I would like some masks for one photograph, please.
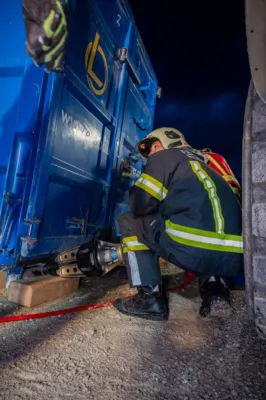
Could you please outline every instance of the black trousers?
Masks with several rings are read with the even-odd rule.
[[[123,252],[131,287],[161,284],[161,277],[159,261],[159,257],[164,259],[181,268],[186,271],[194,273],[203,281],[211,276],[226,278],[232,276],[237,276],[239,268],[235,269],[228,262],[217,263],[217,255],[213,256],[206,262],[201,262],[201,268],[197,267],[202,254],[200,249],[188,249],[188,247],[177,243],[172,243],[165,231],[165,224],[160,215],[151,215],[143,217],[135,217],[132,212],[128,212],[121,215],[118,220],[120,232],[122,236]]]
[[[139,218],[134,216],[130,211],[121,215],[118,220],[120,232],[122,236],[123,250],[124,257],[128,272],[129,279],[131,287],[151,285],[156,285],[161,283],[161,277],[158,259],[161,254],[160,249],[156,242],[156,236],[155,225],[157,226],[159,218],[155,216],[148,216]]]

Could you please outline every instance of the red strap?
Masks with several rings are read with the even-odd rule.
[[[67,314],[72,313],[103,308],[113,305],[114,301],[115,300],[107,302],[98,304],[87,305],[71,308],[60,310],[50,311],[41,313],[9,316],[0,318],[0,324],[3,323],[13,322],[34,319],[38,319]],[[188,277],[183,283],[177,286],[168,289],[168,291],[175,291],[179,290],[183,288],[189,284],[194,280],[196,276],[190,273],[185,273]],[[126,299],[132,298],[134,296],[127,296]]]

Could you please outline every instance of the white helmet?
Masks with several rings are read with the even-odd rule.
[[[163,127],[165,128],[159,128],[153,131],[149,134],[142,140],[138,144],[139,151],[143,157],[147,158],[150,152],[152,143],[159,140],[164,148],[164,149],[177,148],[182,147],[189,146],[185,139],[184,135],[178,130],[174,128],[169,128]]]

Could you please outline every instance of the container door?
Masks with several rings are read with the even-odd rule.
[[[54,76],[47,77],[42,68],[36,68],[26,54],[25,47],[25,29],[22,14],[21,1],[11,0],[2,6],[0,16],[1,36],[6,40],[4,50],[0,56],[0,83],[1,87],[0,128],[0,237],[0,267],[12,265],[16,263],[19,257],[18,249],[21,244],[20,238],[27,231],[30,226],[27,221],[23,221],[21,216],[25,207],[27,208],[36,158],[36,152],[41,125],[45,126],[45,116],[53,82]]]
[[[57,252],[80,244],[89,239],[94,231],[106,225],[107,205],[109,196],[117,131],[117,99],[121,84],[121,64],[115,57],[116,50],[125,40],[129,27],[129,21],[121,4],[116,1],[108,2],[110,11],[106,14],[107,6],[104,1],[69,1],[69,34],[65,72],[57,77],[54,88],[49,126],[45,139],[45,150],[33,194],[27,212],[26,219],[36,222],[31,234],[23,237],[21,254],[23,258],[37,258],[41,255]]]
[[[153,70],[136,26],[132,34],[132,39],[128,51],[127,60],[127,88],[125,97],[123,113],[121,113],[122,126],[121,129],[121,137],[118,155],[116,161],[117,180],[114,184],[115,194],[113,201],[114,210],[111,214],[112,221],[115,233],[120,236],[117,220],[120,214],[129,210],[128,194],[130,188],[138,178],[141,173],[146,160],[142,158],[137,150],[136,144],[152,130],[154,115],[156,96],[158,86],[156,77]]]

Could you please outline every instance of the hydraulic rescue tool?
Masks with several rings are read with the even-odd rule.
[[[124,262],[122,252],[122,245],[119,243],[112,243],[93,239],[93,240],[80,246],[75,247],[63,252],[59,253],[55,259],[55,263],[59,266],[55,273],[61,277],[74,277],[97,276],[103,276],[119,265],[124,265]]]

